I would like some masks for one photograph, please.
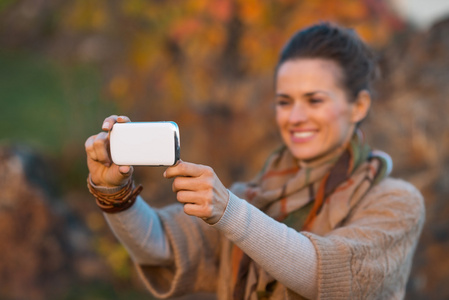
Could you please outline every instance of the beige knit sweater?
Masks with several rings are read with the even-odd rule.
[[[421,194],[411,185],[401,180],[387,178],[371,189],[365,197],[357,203],[325,203],[311,232],[302,232],[312,243],[315,248],[318,262],[318,299],[403,299],[414,252],[424,221],[424,204]],[[279,236],[284,237],[286,244],[293,230],[284,226],[277,226],[275,231],[269,229],[275,221],[245,201],[231,194],[228,206],[220,221],[212,226],[197,218],[185,215],[180,205],[171,206],[157,211],[170,246],[171,258],[165,260],[163,266],[137,265],[140,275],[150,291],[157,297],[168,298],[201,291],[216,292],[219,300],[232,299],[231,266],[231,242],[236,244],[265,269],[274,278],[285,278],[281,273],[288,272],[293,280],[295,272],[300,277],[307,276],[308,269],[277,268],[276,259],[289,259],[289,254],[282,251],[283,245],[279,243]],[[303,299],[301,291],[294,292],[294,282],[279,282],[271,299]],[[266,226],[265,234],[255,235],[251,228],[260,227]],[[277,252],[282,253],[283,257],[276,257]],[[296,253],[291,253],[292,260]]]

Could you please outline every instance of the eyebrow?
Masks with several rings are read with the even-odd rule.
[[[314,91],[304,94],[306,96],[312,96],[318,93],[322,93],[328,95],[330,94],[326,91],[321,90],[317,90],[315,91]]]
[[[276,95],[274,96],[278,97],[291,98],[288,94],[276,93]]]
[[[309,97],[314,95],[318,93],[322,93],[330,96],[331,95],[327,92],[322,90],[318,90],[310,92],[304,94],[304,96]],[[279,93],[277,93],[276,96],[279,97],[291,98],[292,97],[287,94]]]

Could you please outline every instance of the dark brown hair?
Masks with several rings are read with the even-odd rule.
[[[283,63],[287,61],[302,58],[317,58],[328,59],[336,62],[342,69],[344,77],[342,83],[342,87],[346,89],[350,101],[354,100],[360,91],[365,90],[370,91],[371,86],[371,82],[374,77],[375,69],[375,61],[373,53],[371,51],[352,29],[344,28],[340,26],[326,22],[322,22],[299,31],[291,38],[281,51],[279,61],[276,68],[276,72]]]

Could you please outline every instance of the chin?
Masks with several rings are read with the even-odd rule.
[[[296,151],[291,151],[291,152],[296,159],[300,161],[311,161],[320,156],[318,155],[320,154],[311,153],[307,153]]]

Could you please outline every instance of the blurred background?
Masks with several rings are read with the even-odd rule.
[[[419,188],[426,198],[427,221],[416,253],[406,299],[449,299],[449,279],[449,144],[447,114],[449,107],[449,2],[445,0],[340,0],[263,0],[126,0],[0,0],[0,299],[153,299],[139,281],[128,255],[110,232],[86,187],[87,168],[85,163],[84,142],[89,136],[99,132],[103,119],[110,114],[129,115],[133,121],[174,120],[180,127],[183,160],[211,165],[227,186],[235,180],[250,180],[261,167],[266,157],[280,143],[273,117],[273,71],[279,51],[290,36],[300,28],[322,20],[329,20],[354,28],[379,54],[381,78],[377,81],[374,107],[363,127],[372,145],[391,154],[395,163],[394,176],[409,180]],[[142,196],[158,208],[174,201],[169,181],[162,179],[163,168],[136,168],[136,180],[145,186]]]

